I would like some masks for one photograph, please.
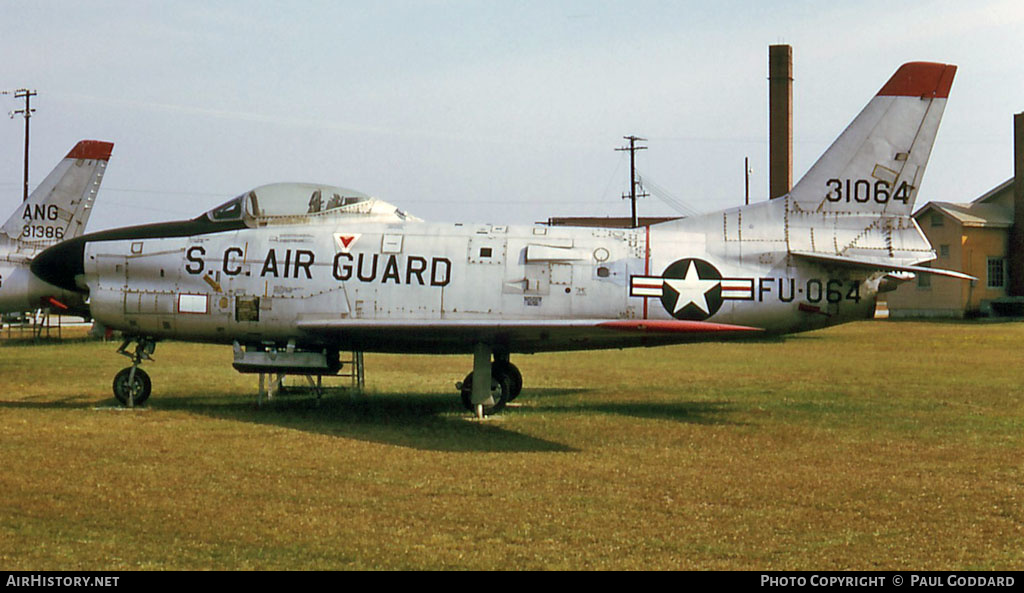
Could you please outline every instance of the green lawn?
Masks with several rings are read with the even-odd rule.
[[[117,344],[79,340],[42,346],[0,341],[0,370],[6,388],[0,400],[0,565],[8,570],[205,569],[866,569],[915,570],[1024,569],[1024,323],[863,322],[773,341],[512,357],[526,378],[520,405],[482,423],[469,419],[452,386],[470,370],[471,356],[366,355],[368,395],[333,394],[318,405],[309,395],[286,395],[259,409],[255,408],[256,377],[232,371],[230,348],[162,342],[146,367],[155,387],[146,409],[116,409],[109,383],[128,359],[114,354]]]

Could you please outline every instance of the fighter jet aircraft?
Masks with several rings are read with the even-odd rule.
[[[957,67],[921,62],[903,64],[789,194],[776,200],[635,229],[581,228],[423,222],[362,193],[326,186],[280,184],[251,190],[191,220],[106,231],[67,241],[45,251],[32,263],[32,271],[49,283],[87,295],[94,318],[127,336],[120,350],[134,361],[114,379],[115,396],[131,405],[146,401],[152,386],[140,367],[160,338],[233,344],[235,369],[245,372],[281,372],[320,375],[338,372],[339,350],[378,352],[473,353],[472,371],[460,385],[462,401],[479,416],[499,410],[520,392],[523,378],[509,357],[521,353],[660,345],[804,331],[871,316],[879,292],[918,273],[965,275],[920,265],[937,257],[910,215]]]
[[[48,307],[80,314],[86,313],[81,292],[67,291],[41,281],[29,271],[28,265],[32,258],[44,249],[61,241],[82,235],[89,218],[113,148],[113,143],[93,140],[83,140],[78,142],[0,228],[0,312],[19,312]]]

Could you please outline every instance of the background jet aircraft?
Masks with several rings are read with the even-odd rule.
[[[48,249],[33,262],[32,270],[51,284],[88,294],[94,318],[128,336],[120,351],[136,342],[133,364],[115,377],[114,392],[121,401],[140,403],[150,395],[150,380],[139,367],[159,338],[233,343],[238,370],[322,374],[338,371],[338,350],[474,354],[473,371],[461,385],[463,402],[479,415],[499,409],[519,392],[523,378],[510,360],[512,353],[645,346],[804,331],[871,316],[879,290],[888,280],[922,272],[963,275],[919,266],[937,256],[910,216],[956,69],[946,64],[910,63],[902,66],[786,197],[721,212],[634,229],[448,224],[419,222],[364,195],[337,188],[292,184],[257,188],[189,221],[128,228],[83,236]]]
[[[61,241],[82,235],[89,219],[114,143],[92,140],[79,141],[0,228],[0,312],[19,312],[45,307],[52,307],[63,310],[71,309],[80,314],[86,313],[81,292],[67,291],[41,281],[29,271],[28,264],[34,256],[44,249]]]

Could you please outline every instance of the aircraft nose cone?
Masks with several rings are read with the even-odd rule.
[[[30,265],[30,269],[37,277],[46,282],[72,292],[84,292],[83,288],[76,283],[76,277],[84,274],[84,249],[87,242],[81,238],[76,238],[51,246],[35,257]]]

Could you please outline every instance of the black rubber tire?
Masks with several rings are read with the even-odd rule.
[[[507,377],[509,386],[509,396],[506,403],[512,401],[520,394],[523,384],[523,378],[518,368],[510,362],[504,361],[495,361],[492,365],[492,376],[503,376]]]
[[[131,389],[132,400],[133,405],[141,405],[147,401],[151,393],[151,380],[147,373],[140,368],[135,368],[134,383]],[[128,382],[132,368],[128,367],[118,372],[115,376],[113,383],[113,390],[115,398],[123,405],[127,406],[129,399],[129,387]]]
[[[489,406],[485,405],[483,409],[484,415],[491,415],[501,411],[509,400],[510,389],[507,377],[498,377],[492,373],[492,398],[496,402]],[[463,404],[466,408],[472,412],[476,411],[475,407],[472,402],[472,387],[473,373],[471,372],[466,377],[462,383],[460,393]]]

